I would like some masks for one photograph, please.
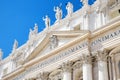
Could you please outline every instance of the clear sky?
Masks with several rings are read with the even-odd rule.
[[[55,20],[55,12],[53,11],[53,7],[55,6],[59,6],[60,3],[62,3],[63,17],[63,19],[66,15],[66,11],[65,7],[67,2],[71,2],[74,6],[74,11],[75,11],[81,8],[82,4],[81,2],[80,4],[80,0],[0,0],[0,48],[2,49],[3,53],[3,58],[7,57],[11,52],[12,50],[13,44],[15,39],[19,42],[19,46],[20,46],[25,43],[28,39],[29,29],[31,28],[33,29],[35,23],[37,23],[38,24],[39,32],[44,29],[45,25],[44,26],[44,21],[42,19],[43,16],[47,15],[49,16],[51,20],[51,24],[53,24]],[[89,4],[91,4],[96,0],[89,0]]]

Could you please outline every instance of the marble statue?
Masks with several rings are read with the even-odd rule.
[[[68,2],[66,6],[67,11],[67,15],[71,16],[73,12],[73,4],[69,2]]]
[[[18,47],[18,42],[19,41],[15,40],[13,46],[13,51],[17,49]]]
[[[29,36],[29,38],[30,40],[33,34],[33,32],[31,28],[30,27]]]
[[[61,8],[57,6],[58,7],[54,7],[54,11],[56,12],[55,16],[56,18],[56,22],[61,20],[62,18],[62,12]]]
[[[43,16],[43,21],[45,21],[45,25],[47,29],[48,28],[50,27],[50,18],[46,15],[45,19]]]
[[[83,3],[83,5],[88,5],[88,0],[81,0],[79,1]]]
[[[33,31],[30,27],[29,35],[29,39],[30,39],[38,33],[38,26],[35,22],[34,30]]]
[[[3,53],[1,49],[0,50],[0,60],[1,62],[2,58]]]
[[[37,23],[35,23],[34,30],[34,34],[37,34],[38,32],[38,27]]]

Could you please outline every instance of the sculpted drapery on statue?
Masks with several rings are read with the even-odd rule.
[[[50,26],[50,18],[46,15],[45,19],[43,16],[43,21],[45,21],[45,25],[48,30]]]
[[[38,26],[36,22],[34,28],[34,29],[33,33],[34,31],[34,34],[37,34],[38,32]]]
[[[73,11],[73,4],[69,2],[68,2],[66,6],[67,11],[67,15],[70,16],[72,15]]]
[[[18,47],[18,42],[19,41],[15,40],[13,46],[13,53]]]
[[[38,33],[38,27],[37,23],[35,23],[34,30],[30,29],[29,34],[29,39],[30,39]]]
[[[55,16],[56,18],[56,22],[60,21],[62,18],[62,12],[61,8],[57,6],[58,7],[54,7],[54,11],[56,12]]]

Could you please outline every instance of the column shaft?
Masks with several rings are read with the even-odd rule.
[[[64,72],[63,75],[63,80],[71,80],[71,73],[69,72]]]
[[[92,77],[92,65],[90,64],[83,64],[83,80],[93,80]]]
[[[99,69],[98,73],[99,77],[98,80],[108,80],[108,73],[107,66],[107,62],[103,61],[98,61],[98,69]]]

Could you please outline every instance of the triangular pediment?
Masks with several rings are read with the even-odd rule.
[[[72,41],[78,37],[85,35],[87,33],[89,33],[89,31],[84,31],[78,30],[80,31],[52,31],[46,34],[46,35],[39,45],[37,46],[27,58],[26,60],[29,61],[37,57],[41,57],[46,55],[58,48],[63,46],[67,44]],[[49,39],[53,38],[52,37],[57,39],[58,43],[57,41],[57,46],[56,43],[53,39],[53,41]],[[54,44],[55,42],[55,46]],[[52,46],[54,47],[51,47]]]

